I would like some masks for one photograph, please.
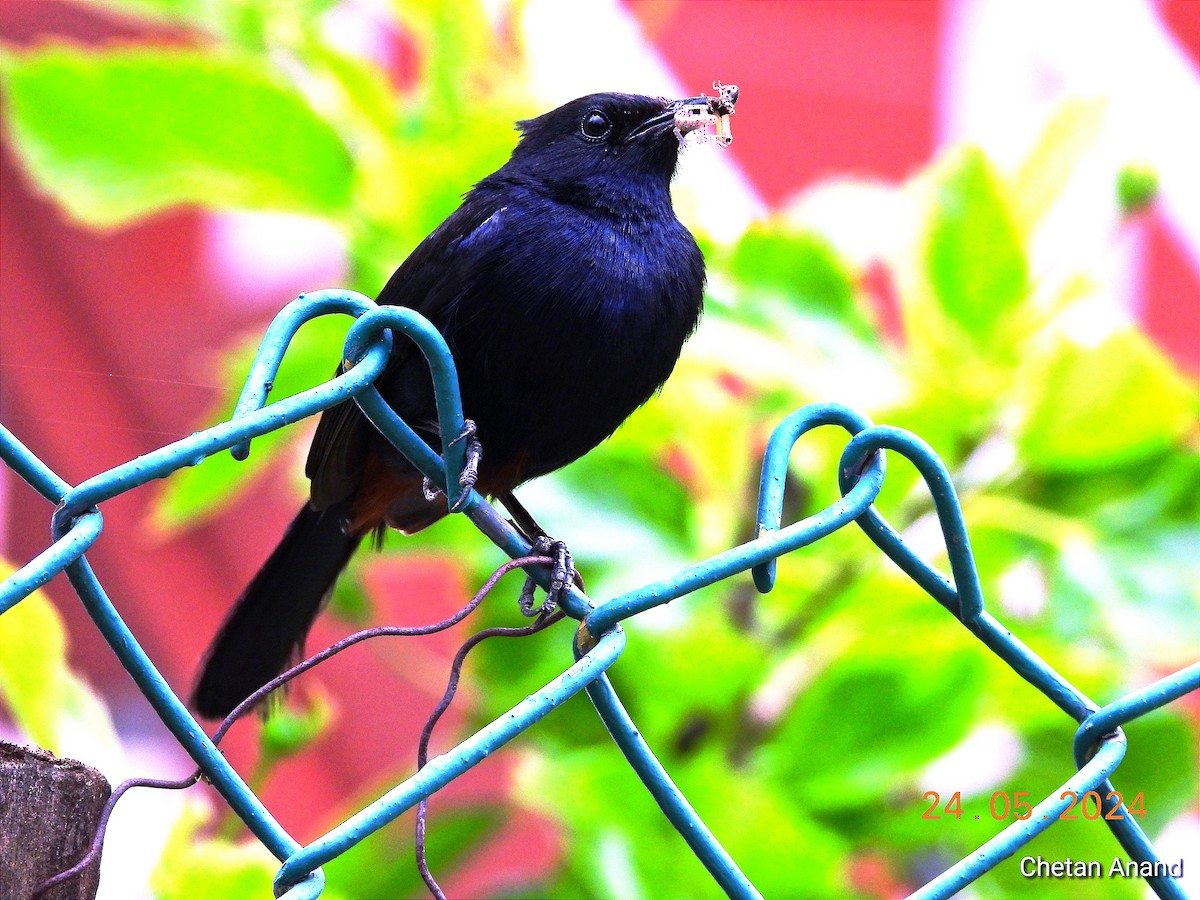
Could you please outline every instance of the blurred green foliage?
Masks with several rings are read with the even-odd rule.
[[[222,838],[211,839],[203,836],[201,830],[209,816],[199,805],[189,805],[172,827],[165,847],[151,878],[150,887],[156,900],[190,900],[194,898],[246,898],[267,896],[278,864],[264,846],[256,842],[237,844]]]
[[[0,617],[0,705],[9,713],[12,722],[23,736],[40,747],[58,755],[73,749],[70,739],[86,733],[97,753],[116,747],[116,736],[106,708],[85,682],[72,671],[67,662],[67,639],[63,621],[45,593],[38,589]],[[0,581],[10,576],[16,569],[0,558]]]
[[[59,747],[57,718],[64,705],[69,675],[65,654],[66,640],[62,621],[42,591],[37,590],[0,619],[0,693],[15,722],[40,746],[52,752]],[[0,579],[14,574],[14,567],[0,561]]]
[[[171,205],[190,202],[326,214],[346,215],[351,193],[352,157],[331,124],[319,116],[296,88],[274,77],[251,57],[176,50],[131,50],[100,55],[59,46],[21,59],[7,58],[3,68],[14,136],[22,147],[22,160],[36,179],[53,182],[66,210],[79,221],[98,226],[119,225]],[[264,142],[261,126],[270,123],[272,140]],[[232,111],[227,99],[236,98]]]
[[[1101,702],[1191,661],[1200,639],[1200,469],[1197,388],[1134,326],[1097,317],[1098,271],[1035,272],[1028,251],[1041,219],[1096,136],[1103,104],[1068,102],[1017,170],[1001,172],[979,148],[952,148],[904,185],[875,192],[894,215],[885,241],[866,265],[793,208],[721,245],[704,237],[711,283],[707,317],[664,391],[597,451],[527,489],[526,501],[553,533],[568,539],[598,600],[751,537],[760,450],[780,417],[808,401],[845,400],[876,419],[915,430],[943,456],[958,484],[990,608],[1065,677]],[[712,829],[767,896],[875,896],[871,884],[852,879],[856,861],[883,855],[895,880],[914,886],[972,851],[1001,827],[996,821],[922,821],[923,792],[964,790],[964,803],[983,810],[993,789],[1047,796],[1071,773],[1071,723],[886,562],[860,534],[846,531],[780,561],[778,588],[761,598],[742,576],[629,624],[629,648],[611,676],[648,739]],[[165,18],[207,35],[203,50],[48,47],[0,55],[7,126],[33,180],[83,223],[118,226],[177,203],[309,212],[345,233],[352,265],[349,287],[373,294],[405,254],[452,209],[467,186],[503,162],[515,139],[512,120],[535,113],[524,94],[518,28],[497,29],[475,3],[395,2],[397,20],[420,44],[420,76],[406,88],[330,43],[320,27],[327,1],[107,0],[116,12]],[[638,784],[584,701],[574,701],[529,734],[513,800],[555,818],[569,835],[561,868],[546,884],[522,886],[520,897],[717,897],[717,889]],[[1150,835],[1196,796],[1195,721],[1170,708],[1130,727],[1131,751],[1115,781],[1145,794]],[[294,433],[259,438],[247,464],[219,456],[172,478],[155,513],[162,529],[188,529],[275,462]],[[493,717],[569,664],[568,643],[558,634],[480,651],[469,675],[480,683],[475,720]],[[331,897],[412,893],[411,832],[394,825],[329,866]],[[222,842],[194,845],[191,825],[155,885],[158,896],[239,896],[246,862]],[[805,437],[793,456],[786,513],[798,519],[834,501],[842,434]],[[1017,758],[973,786],[928,783],[929,766],[969,736],[997,726],[1011,736]],[[894,461],[879,505],[921,551],[944,566],[928,498],[910,467]],[[336,361],[346,323],[322,320],[303,329],[274,388],[280,397],[325,379]],[[455,519],[407,541],[389,537],[386,552],[438,551],[480,581],[498,557],[467,523]],[[432,819],[433,863],[450,866],[502,821],[496,810],[460,808]],[[1031,848],[1047,857],[1111,858],[1120,848],[1096,823],[1061,823]],[[1124,212],[1142,207],[1154,194],[1154,174],[1132,167],[1113,180]],[[1010,860],[975,886],[978,897],[1027,896],[1029,887]],[[249,334],[228,352],[226,417],[258,337]],[[6,689],[13,708],[34,710],[37,692],[58,690],[29,678]],[[1136,882],[1090,882],[1096,897],[1137,896]],[[309,741],[316,724],[275,734],[284,753]],[[879,304],[897,303],[902,334],[883,333]],[[855,185],[844,184],[846,209],[862,209]],[[26,712],[31,733],[47,734],[52,724]],[[340,592],[361,607],[362,593],[349,583]],[[483,614],[511,622],[510,608]]]
[[[1158,176],[1156,171],[1147,165],[1134,163],[1122,168],[1118,174],[1117,185],[1117,197],[1121,210],[1128,214],[1139,212],[1153,202],[1158,193]]]

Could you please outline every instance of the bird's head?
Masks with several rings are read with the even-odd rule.
[[[614,184],[666,190],[675,171],[684,135],[716,126],[719,141],[727,145],[728,119],[737,96],[737,87],[729,86],[720,90],[716,98],[700,97],[674,101],[642,95],[618,93],[599,93],[578,98],[538,117],[517,123],[522,136],[509,165],[554,187],[592,191],[597,185]]]

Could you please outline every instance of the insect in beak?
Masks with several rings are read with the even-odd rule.
[[[705,95],[674,102],[670,108],[674,113],[674,133],[682,145],[687,135],[698,132],[700,142],[710,141],[726,148],[732,141],[729,117],[734,113],[739,91],[737,85],[722,85],[719,81],[714,83],[715,97]]]

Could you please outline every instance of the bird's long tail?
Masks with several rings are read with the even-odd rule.
[[[238,600],[209,649],[190,704],[197,713],[207,718],[222,718],[251,693],[282,672],[301,650],[307,633],[336,579],[361,541],[361,536],[349,535],[343,531],[344,512],[337,505],[321,511],[305,506],[293,521],[279,544]]]

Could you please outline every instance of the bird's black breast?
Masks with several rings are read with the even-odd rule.
[[[704,280],[703,258],[690,233],[675,217],[668,200],[613,214],[564,204],[552,196],[508,186],[494,192],[476,189],[456,216],[475,225],[468,230],[452,218],[429,239],[440,244],[421,266],[426,280],[431,272],[441,272],[417,297],[398,290],[380,299],[414,306],[427,315],[445,336],[458,366],[465,415],[476,420],[484,454],[481,483],[502,472],[507,488],[570,463],[607,437],[665,382],[700,315]],[[402,366],[384,392],[416,401],[411,366]]]
[[[702,258],[690,233],[678,222],[669,206],[614,216],[565,205],[543,196],[503,205],[473,239],[485,242],[485,259],[449,312],[444,329],[459,366],[465,413],[476,418],[484,451],[484,476],[491,462],[497,469],[517,467],[516,483],[555,470],[585,453],[608,436],[665,382],[700,315],[704,277]]]

